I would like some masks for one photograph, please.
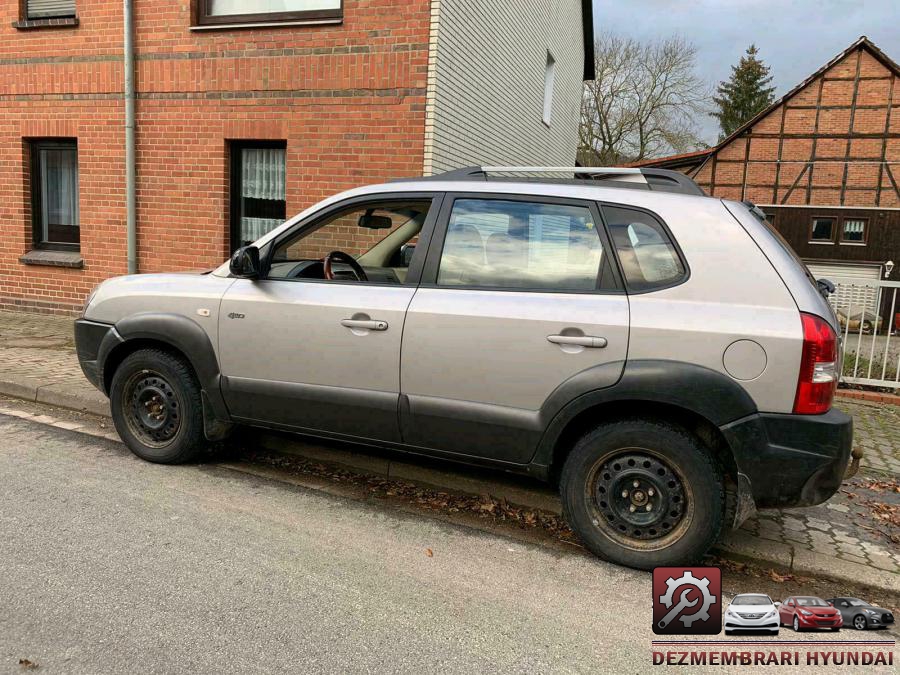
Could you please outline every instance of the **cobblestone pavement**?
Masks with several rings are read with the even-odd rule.
[[[900,486],[900,407],[838,399],[837,406],[853,416],[855,424],[855,442],[865,450],[860,474],[845,483],[841,490],[825,504],[810,508],[763,511],[745,523],[743,530],[756,537],[900,574]],[[27,385],[56,387],[61,393],[80,392],[96,393],[83,377],[74,355],[71,318],[0,311],[0,382],[19,382]]]

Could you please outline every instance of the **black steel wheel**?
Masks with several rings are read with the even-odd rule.
[[[608,560],[640,569],[648,569],[658,566],[687,564],[700,558],[718,537],[724,516],[724,491],[720,468],[701,441],[681,427],[667,422],[635,418],[600,425],[576,442],[562,469],[560,487],[565,517],[591,551]]]
[[[686,508],[689,492],[682,474],[652,450],[644,448],[627,448],[598,464],[592,482],[593,496],[592,505],[600,513],[600,525],[607,529],[610,536],[631,546],[635,541],[645,542],[650,546],[665,541],[668,536],[678,532],[683,522],[691,515]]]
[[[134,453],[145,460],[160,463],[180,463],[189,461],[206,447],[203,426],[201,391],[191,366],[181,358],[159,349],[145,349],[136,351],[125,358],[114,372],[110,391],[110,401],[113,420],[119,435]]]

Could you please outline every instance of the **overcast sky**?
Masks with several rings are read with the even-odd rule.
[[[693,43],[698,49],[698,75],[713,86],[730,75],[730,66],[736,63],[749,45],[754,42],[760,50],[760,58],[770,66],[777,97],[790,90],[862,35],[866,35],[893,60],[900,61],[900,0],[645,0],[631,1],[594,0],[595,30],[608,30],[643,40],[680,34]],[[718,135],[717,121],[710,117],[702,121],[704,141],[714,143]]]

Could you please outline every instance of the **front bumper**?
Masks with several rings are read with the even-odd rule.
[[[852,443],[852,418],[839,410],[834,409],[822,415],[802,415],[758,413],[724,426],[721,430],[732,448],[740,476],[739,483],[746,485],[756,506],[760,508],[774,508],[817,505],[831,497],[840,486],[850,458]]]
[[[808,617],[798,614],[799,624],[801,628],[816,629],[822,629],[839,628],[843,627],[843,620],[840,614],[835,618],[815,616]]]
[[[124,341],[112,325],[88,320],[82,318],[75,321],[74,333],[76,350],[80,366],[88,381],[108,396],[105,386],[103,374],[103,365],[112,348]]]
[[[763,617],[752,619],[726,614],[724,616],[724,626],[726,630],[734,631],[743,630],[768,630],[774,632],[778,632],[779,628],[779,617],[776,611],[775,615],[767,618]]]

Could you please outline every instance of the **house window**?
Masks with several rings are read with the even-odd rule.
[[[282,142],[236,142],[232,144],[231,201],[231,237],[232,249],[251,243],[283,223],[286,218],[286,144]]]
[[[199,24],[226,24],[283,22],[339,20],[342,16],[342,0],[199,0]]]
[[[812,219],[809,241],[813,243],[833,243],[834,239],[835,219],[826,217],[816,217]]]
[[[543,117],[543,122],[549,126],[552,118],[552,111],[553,95],[556,66],[555,59],[548,50],[547,55],[545,71],[544,96]]]
[[[79,186],[77,145],[75,140],[34,141],[31,146],[32,156],[32,215],[34,246],[38,248],[63,250],[78,249],[80,241],[79,220]]]
[[[25,4],[26,18],[32,20],[39,19],[74,17],[76,14],[75,0],[26,0]]]
[[[866,244],[867,222],[865,219],[844,219],[841,234],[841,243],[852,244]]]

